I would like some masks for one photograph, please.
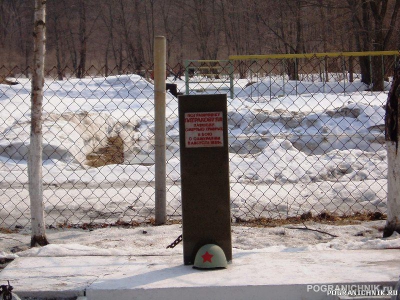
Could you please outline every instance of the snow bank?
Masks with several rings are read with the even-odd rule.
[[[250,85],[241,91],[237,96],[240,97],[265,97],[269,98],[276,97],[281,97],[287,95],[293,95],[316,94],[320,93],[325,94],[333,94],[348,93],[361,92],[367,90],[368,86],[359,81],[353,82],[352,83],[343,81],[325,82],[326,83],[320,82],[286,80],[275,78],[266,78]]]
[[[105,249],[76,244],[50,244],[45,246],[32,248],[21,253],[17,256],[24,257],[51,257],[58,256],[56,257],[65,256],[106,256],[125,255],[124,250],[112,249]]]
[[[43,137],[43,160],[58,161],[65,163],[79,164],[83,166],[86,160],[86,155],[107,144],[107,137],[119,135],[116,129],[117,121],[111,116],[106,114],[92,113],[85,113],[65,113],[60,115],[50,114],[44,116],[42,129]],[[17,122],[12,126],[5,130],[4,138],[0,142],[0,160],[6,162],[10,160],[18,161],[27,160],[29,151],[30,139],[30,122]]]
[[[236,99],[228,99],[228,115],[231,194],[233,216],[243,217],[276,216],[281,217],[295,215],[303,212],[329,210],[344,214],[352,211],[385,209],[387,162],[383,127],[387,94],[367,91],[363,83],[333,82],[323,83],[264,79],[238,92]],[[83,79],[71,79],[64,81],[46,81],[44,96],[43,140],[44,154],[43,174],[45,185],[57,185],[57,198],[52,190],[45,191],[48,215],[55,216],[49,221],[66,220],[126,220],[147,218],[154,211],[154,86],[139,76],[133,74],[103,78]],[[0,112],[0,184],[2,188],[21,187],[28,182],[26,160],[28,154],[30,125],[30,81],[22,80],[20,85],[10,86],[0,85],[0,104],[3,108]],[[177,99],[167,93],[167,181],[169,185],[168,213],[180,216],[180,183],[179,128],[177,112]],[[121,137],[124,145],[124,164],[89,168],[85,163],[87,155],[105,146],[109,137]],[[8,188],[0,200],[9,211],[15,210],[9,200],[16,192]],[[19,206],[29,206],[23,189],[17,193],[21,197]],[[123,199],[133,193],[135,206]],[[70,188],[88,188],[77,193],[71,196]],[[22,216],[4,216],[12,221]],[[184,89],[184,83],[179,81],[179,89]],[[111,199],[116,201],[115,206],[109,204]],[[85,217],[89,209],[93,215]],[[62,197],[64,202],[55,201]]]
[[[164,256],[182,254],[182,243],[172,250],[165,248],[182,233],[181,225],[169,225],[167,226],[148,226],[129,228],[110,228],[96,229],[92,231],[76,229],[67,229],[61,230],[49,229],[47,235],[52,243],[44,247],[28,249],[17,253],[10,253],[10,249],[19,247],[24,250],[29,243],[30,235],[16,233],[8,234],[0,233],[0,245],[5,250],[0,252],[0,258],[36,257],[79,256],[160,255]],[[395,249],[400,248],[400,234],[394,233],[390,238],[381,238],[382,233],[378,229],[384,226],[384,221],[374,221],[359,224],[340,226],[312,223],[307,223],[308,229],[314,229],[320,232],[308,230],[302,224],[263,228],[259,227],[232,226],[232,242],[233,248],[236,253],[258,250],[256,252],[303,252],[333,250],[386,249]],[[333,237],[326,233],[338,236]]]
[[[135,143],[147,129],[140,129],[141,123],[147,126],[153,122],[152,116],[154,113],[153,102],[148,100],[154,98],[154,86],[138,75],[122,75],[104,78],[84,79],[73,79],[66,81],[46,81],[43,105],[44,114],[43,121],[43,159],[55,162],[74,163],[84,166],[86,155],[106,145],[107,139],[118,135],[125,140],[126,150],[135,148]],[[3,137],[0,142],[0,159],[3,163],[13,161],[21,163],[27,160],[29,146],[30,124],[30,82],[26,80],[19,85],[11,86],[0,85],[0,103],[4,108],[1,112],[0,117],[3,121],[0,128]],[[168,95],[168,107],[171,112],[176,110],[177,105],[172,96]],[[145,138],[151,138],[151,134],[146,132],[150,136]]]

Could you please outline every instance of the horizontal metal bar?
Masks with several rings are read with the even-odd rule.
[[[190,63],[192,62],[207,63],[218,63],[220,62],[229,63],[229,60],[187,60],[185,61]]]
[[[332,57],[341,57],[343,56],[348,57],[371,56],[381,56],[400,55],[400,50],[395,50],[393,51],[377,51],[355,52],[338,52],[316,53],[312,53],[290,54],[278,54],[256,55],[233,55],[229,56],[229,60],[251,60],[272,59],[282,59],[305,58],[309,58]]]
[[[229,84],[231,82],[228,80],[224,81],[189,81],[190,84],[200,84],[198,83],[205,84],[211,84],[209,85],[214,84],[221,83],[221,84],[225,83]]]
[[[216,70],[223,69],[222,67],[218,66],[203,66],[201,67],[196,67],[197,70],[205,70],[212,69]]]

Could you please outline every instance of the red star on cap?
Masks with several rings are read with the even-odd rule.
[[[203,259],[203,263],[208,262],[212,263],[212,257],[215,255],[210,254],[207,250],[205,254],[201,256]]]

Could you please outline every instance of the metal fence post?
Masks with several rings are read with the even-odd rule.
[[[35,0],[34,27],[34,67],[32,77],[31,108],[31,125],[30,144],[28,162],[28,174],[32,232],[31,235],[31,246],[45,246],[48,242],[45,233],[44,208],[43,201],[42,166],[42,117],[44,74],[45,48],[46,39],[45,34],[45,24],[46,2],[41,0]]]
[[[283,70],[282,74],[283,86],[283,94],[286,95],[285,77],[286,63],[285,59],[282,59]]]
[[[166,220],[166,125],[165,127],[166,119],[166,41],[165,37],[161,36],[155,37],[154,58],[154,76],[155,98],[155,221],[156,225],[165,224]]]
[[[189,95],[189,87],[190,89],[189,84],[189,64],[190,64],[188,60],[186,60],[184,61],[185,73],[185,95]]]
[[[233,101],[234,97],[234,71],[233,62],[229,60],[228,62],[229,70],[230,89],[230,97]]]
[[[295,63],[295,82],[296,96],[298,96],[298,81],[300,78],[299,79],[298,68],[298,61],[296,57],[294,61]]]
[[[370,89],[372,95],[373,89],[373,69],[372,58],[370,54],[369,59],[370,75]]]
[[[346,57],[342,56],[342,60],[343,74],[344,78],[343,76],[343,83],[344,95],[346,92],[346,80],[347,76],[346,71],[346,65],[345,58]]]
[[[382,54],[381,58],[382,70],[382,76],[383,92],[385,89],[385,66],[384,61],[384,57]]]
[[[323,92],[325,95],[326,91],[326,85],[328,78],[326,78],[326,59],[324,59],[323,62],[322,66],[323,70],[322,69],[323,76],[322,74],[323,88]]]

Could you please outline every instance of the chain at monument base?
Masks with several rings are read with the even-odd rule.
[[[184,264],[190,265],[194,263],[197,251],[206,244],[215,244],[222,248],[228,261],[232,260],[231,224],[230,207],[229,164],[227,121],[227,96],[223,95],[197,95],[179,96],[180,151],[181,155],[182,205],[183,240]]]

